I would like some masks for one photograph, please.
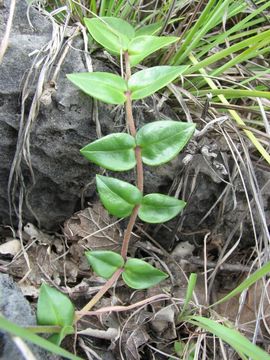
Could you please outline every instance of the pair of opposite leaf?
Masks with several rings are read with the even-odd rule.
[[[128,259],[126,262],[121,255],[115,252],[111,251],[87,251],[85,254],[89,263],[92,267],[96,274],[106,279],[111,278],[114,273],[119,269],[122,269],[122,273],[121,273],[123,281],[130,287],[134,289],[146,289],[151,287],[157,284],[168,277],[168,275],[160,270],[154,267],[148,263],[140,259],[132,258]]]
[[[159,165],[168,162],[178,154],[186,144],[193,133],[195,128],[194,124],[184,123],[176,121],[165,120],[150,123],[142,127],[138,132],[135,138],[128,134],[122,133],[111,134],[93,142],[84,147],[81,151],[84,156],[90,161],[95,163],[109,170],[118,171],[130,170],[136,165],[135,148],[137,146],[141,147],[142,161],[148,165]],[[143,196],[137,187],[123,181],[109,177],[97,176],[97,186],[100,198],[104,206],[110,214],[121,218],[129,216],[136,205],[140,205],[138,215],[141,220],[150,223],[159,223],[168,221],[177,215],[185,207],[185,202],[166,195],[158,194],[150,194]]]
[[[132,212],[135,206],[139,206],[138,216],[142,220],[149,223],[160,223],[168,221],[174,217],[185,207],[186,203],[173,197],[157,193],[154,193],[143,196],[137,187],[126,182],[114,178],[97,175],[96,180],[98,192],[102,203],[110,214],[120,218],[129,216]]]
[[[122,19],[111,17],[99,17],[101,18],[84,19],[86,27],[93,38],[107,50],[111,53],[115,55],[121,56],[124,52],[128,52],[130,57],[130,65],[134,66],[141,62],[145,58],[154,52],[175,42],[180,39],[177,37],[153,36],[151,33],[145,34],[145,28],[142,35],[141,29],[137,31],[128,23]]]
[[[130,170],[136,166],[135,149],[137,146],[141,148],[142,161],[147,165],[152,166],[157,166],[168,162],[174,158],[184,147],[192,135],[195,129],[195,125],[191,123],[186,123],[170,120],[160,120],[144,125],[137,133],[135,137],[125,133],[116,133],[108,135],[89,144],[81,149],[81,153],[90,161],[106,169],[116,171],[125,171]]]
[[[125,171],[134,168],[136,164],[135,147],[141,147],[142,162],[148,165],[155,166],[163,164],[171,160],[179,153],[189,140],[195,129],[194,124],[184,123],[170,120],[153,122],[142,127],[134,137],[125,133],[110,134],[89,144],[81,149],[81,153],[90,161],[106,169],[116,171]],[[186,67],[158,66],[137,72],[127,81],[121,77],[110,73],[82,73],[68,75],[68,78],[87,94],[109,103],[120,104],[125,103],[127,94],[133,99],[139,99],[150,95],[171,82],[184,71]],[[103,204],[110,214],[119,217],[129,216],[136,205],[140,205],[138,214],[141,220],[152,223],[158,223],[168,221],[178,214],[185,207],[185,202],[162,194],[150,194],[143,197],[136,187],[120,180],[98,176],[97,181],[98,191]],[[132,26],[120,19],[106,17],[95,19],[86,19],[85,22],[92,37],[111,52],[118,55],[126,51],[129,53],[129,59],[132,65],[139,55],[141,60],[148,55],[164,46],[176,41],[177,38],[158,37],[147,35],[141,35],[137,36]]]
[[[85,254],[89,263],[97,274],[108,280],[118,269],[122,269],[122,279],[128,286],[134,289],[145,289],[153,286],[157,284],[168,277],[168,275],[160,270],[155,268],[151,265],[140,259],[129,259],[125,262],[122,256],[112,251],[87,251]],[[56,326],[60,327],[60,332],[51,335],[48,340],[58,345],[60,345],[65,336],[74,333],[75,307],[69,298],[58,290],[43,283],[40,289],[37,307],[37,321],[38,325],[48,326]]]
[[[127,81],[120,76],[110,73],[102,72],[80,73],[71,74],[67,75],[68,79],[89,95],[107,103],[114,104],[124,104],[127,99],[127,93],[129,93],[132,100],[142,99],[153,94],[160,89],[167,85],[181,75],[189,66],[157,66],[139,71],[132,75]],[[129,61],[131,66],[136,65],[146,57],[156,51],[177,41],[178,37],[161,37],[149,35],[141,35],[137,36],[133,27],[124,20],[110,17],[100,17],[102,18],[85,19],[85,23],[90,33],[94,39],[106,49],[112,53],[120,56],[126,51],[129,56]]]

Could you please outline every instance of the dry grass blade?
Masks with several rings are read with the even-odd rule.
[[[252,132],[247,130],[244,130],[244,131],[250,140],[256,148],[268,163],[270,164],[270,156]],[[242,119],[237,112],[233,110],[229,110],[229,112],[235,121],[240,125],[245,125],[244,121]],[[205,79],[213,91],[217,90],[217,87],[214,82],[210,79],[206,77]],[[222,103],[226,105],[230,105],[229,104],[227,100],[224,95],[220,94],[218,96]],[[190,54],[190,59],[194,64],[198,64],[198,62],[194,56]],[[206,71],[202,68],[200,70],[201,73],[206,75]],[[221,92],[222,94],[222,90],[220,90]]]
[[[21,338],[17,337],[12,337],[13,340],[16,345],[19,349],[23,356],[26,360],[37,360],[36,358],[31,351],[27,345]]]
[[[59,55],[63,49],[62,47],[65,35],[66,24],[63,26],[58,26],[51,16],[48,17],[52,22],[52,31],[51,40],[40,49],[34,59],[30,70],[25,80],[23,85],[21,107],[21,115],[16,149],[13,161],[11,166],[8,184],[8,190],[10,213],[14,210],[18,217],[20,217],[20,211],[15,199],[18,188],[23,199],[20,200],[21,204],[25,196],[24,178],[21,169],[22,160],[24,160],[28,167],[32,178],[32,182],[35,183],[34,175],[31,162],[30,145],[30,135],[32,126],[38,115],[40,104],[43,98],[45,85],[49,81],[48,77],[52,69],[52,67],[56,65],[56,69],[53,76],[54,80],[56,80],[60,67],[56,62]],[[25,109],[26,102],[30,96],[30,87],[35,79],[37,79],[35,85],[35,93],[30,108],[28,116],[26,118]],[[69,48],[69,44],[69,43],[63,48],[65,56]],[[60,64],[63,62],[64,58],[60,58]]]
[[[0,45],[0,65],[1,63],[5,53],[8,46],[8,40],[10,35],[14,13],[15,12],[16,0],[11,0],[10,3],[10,10],[9,17],[7,22],[6,29],[5,33]]]

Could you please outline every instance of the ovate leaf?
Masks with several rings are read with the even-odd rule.
[[[115,272],[117,270],[123,266],[124,264],[124,260],[121,255],[112,251],[86,251],[85,254],[89,263],[92,267],[95,273],[100,276],[106,279],[109,279]]]
[[[162,26],[162,22],[157,22],[155,23],[154,23],[147,25],[144,26],[135,31],[135,36],[148,35],[154,35],[161,30]]]
[[[134,66],[140,62],[149,55],[158,50],[175,42],[180,38],[176,37],[166,37],[164,36],[162,37],[146,35],[141,35],[143,36],[138,36],[133,39],[128,46],[128,50],[130,57],[130,62],[131,66]]]
[[[110,104],[124,104],[126,100],[125,92],[127,91],[127,85],[125,80],[121,76],[110,73],[102,72],[89,72],[87,73],[78,73],[68,74],[67,78],[83,91],[87,94],[97,99]]]
[[[135,34],[135,30],[130,24],[123,20],[119,18],[109,17],[102,17],[98,18],[94,18],[90,19],[86,18],[84,19],[86,27],[94,39],[105,48],[109,51],[114,54],[119,54],[124,52],[128,48],[128,44]]]
[[[158,66],[142,70],[132,75],[128,82],[128,87],[131,92],[131,96],[133,100],[141,99],[151,95],[157,91],[170,83],[174,80],[186,70],[189,66]]]
[[[143,197],[141,205],[139,211],[138,215],[140,219],[146,222],[151,223],[160,223],[168,221],[174,217],[184,208],[186,204],[184,201],[176,199],[176,198],[161,194],[153,193]]]
[[[132,169],[136,163],[134,149],[136,145],[134,139],[131,135],[123,133],[116,133],[108,135],[89,144],[80,150],[82,154],[90,161],[106,169],[117,171],[123,171]]]
[[[150,123],[142,127],[138,132],[136,136],[136,142],[141,148],[143,162],[148,165],[154,166],[162,164],[167,162],[174,158],[184,147],[192,135],[195,129],[195,124],[169,120],[163,120]]]
[[[140,203],[142,199],[142,195],[138,188],[128,183],[114,178],[97,175],[96,178],[97,187],[100,198],[104,206],[108,211],[111,214],[120,218],[122,217],[126,217],[130,215],[135,205]]]
[[[37,307],[37,321],[38,325],[54,325],[64,327],[68,327],[73,325],[74,318],[75,313],[74,306],[68,297],[56,289],[51,287],[44,283],[43,282],[40,289]]]
[[[130,287],[134,289],[144,289],[149,288],[157,284],[168,277],[168,275],[160,270],[155,268],[151,265],[142,260],[138,259],[128,259],[124,267],[124,272],[122,273],[122,277],[125,283]]]

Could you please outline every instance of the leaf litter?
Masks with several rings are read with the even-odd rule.
[[[98,347],[101,352],[110,349],[115,353],[116,345],[120,339],[120,349],[126,359],[138,360],[143,358],[142,354],[149,351],[148,344],[152,343],[157,351],[168,353],[172,354],[172,343],[181,333],[188,338],[188,331],[178,329],[177,317],[185,297],[188,273],[192,271],[200,274],[198,278],[193,306],[206,304],[203,270],[203,261],[198,260],[204,255],[194,256],[195,247],[188,242],[183,242],[177,245],[171,254],[166,253],[160,254],[162,251],[150,242],[152,246],[142,247],[156,263],[156,266],[162,269],[162,259],[163,257],[174,280],[168,279],[159,285],[145,291],[133,292],[125,287],[122,281],[119,281],[93,310],[91,316],[82,321],[78,329],[78,335],[92,339],[91,343]],[[88,298],[98,291],[104,282],[91,271],[88,264],[83,261],[86,249],[109,249],[115,251],[119,250],[123,233],[119,222],[114,222],[100,204],[96,203],[90,207],[78,212],[65,222],[63,230],[64,236],[57,234],[51,235],[37,229],[34,225],[29,223],[25,225],[23,233],[24,244],[29,258],[31,270],[24,282],[19,284],[24,294],[31,297],[36,298],[38,294],[38,288],[43,281],[48,281],[61,288],[64,282],[68,286],[70,298],[76,303]],[[237,318],[238,327],[249,337],[254,330],[256,322],[256,311],[261,301],[260,297],[264,284],[259,282],[248,290],[239,314],[239,296],[234,298],[227,303],[219,305],[215,311],[233,322]],[[0,254],[9,256],[10,261],[5,261],[5,270],[18,279],[22,279],[27,273],[26,260],[21,254],[18,239],[6,237],[7,242],[0,246]],[[221,298],[236,286],[241,280],[241,271],[231,272],[228,263],[228,269],[218,275],[216,284],[213,291],[215,301]],[[210,239],[208,258],[210,269],[214,259],[212,254],[220,253],[220,243]],[[270,296],[270,288],[267,284],[267,295],[263,304],[265,313],[269,312],[269,304],[266,298]],[[10,242],[16,244],[17,248],[16,252],[11,250],[1,253],[1,249],[9,248]],[[133,238],[133,251],[140,251],[138,247]],[[270,327],[269,319],[265,318],[265,326]],[[104,309],[104,313],[99,313],[97,308]],[[102,338],[106,343],[99,344]],[[246,268],[239,266],[239,270]]]

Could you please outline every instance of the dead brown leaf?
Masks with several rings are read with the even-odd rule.
[[[148,334],[144,328],[140,326],[130,333],[126,343],[125,350],[126,358],[130,360],[138,360],[141,358],[139,354],[139,347],[143,345],[148,342],[149,338],[150,338]]]
[[[113,223],[107,212],[99,202],[94,205],[76,213],[68,220],[64,223],[64,233],[68,241],[75,242],[85,249],[97,250],[106,250],[119,251],[121,245],[123,234],[117,223]]]

